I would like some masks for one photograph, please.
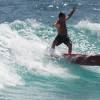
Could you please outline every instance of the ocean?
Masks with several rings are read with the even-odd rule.
[[[53,24],[58,18],[59,11],[63,11],[67,15],[74,6],[77,6],[77,9],[73,16],[67,21],[68,32],[73,44],[73,53],[90,54],[100,54],[100,0],[0,0],[0,100],[100,100],[100,66],[86,66],[82,65],[72,64],[68,62],[63,58],[53,58],[47,55],[48,51],[47,49],[51,47],[52,42],[57,34],[57,31]],[[68,48],[63,44],[56,48],[56,52],[63,53],[67,53]]]

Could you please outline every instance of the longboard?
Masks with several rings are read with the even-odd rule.
[[[100,55],[87,55],[77,54],[73,54],[70,56],[67,54],[63,54],[62,56],[67,60],[71,62],[72,63],[82,65],[89,65],[96,66],[94,65],[100,66]]]

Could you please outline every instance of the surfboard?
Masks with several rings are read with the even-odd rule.
[[[70,56],[67,54],[63,54],[62,56],[68,61],[71,63],[82,65],[86,65],[97,66],[95,65],[100,66],[100,55],[87,55],[77,54],[73,54]]]

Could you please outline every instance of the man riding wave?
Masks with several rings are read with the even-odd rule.
[[[60,18],[55,22],[54,26],[57,28],[58,33],[52,44],[51,49],[51,53],[54,53],[55,47],[56,46],[57,46],[63,43],[66,45],[67,45],[68,49],[68,54],[71,55],[72,51],[72,43],[68,35],[68,33],[66,25],[66,21],[72,16],[76,9],[75,6],[70,13],[66,16],[63,12],[60,12],[58,17]]]

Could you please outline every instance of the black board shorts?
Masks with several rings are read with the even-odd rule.
[[[68,46],[72,44],[72,43],[68,36],[66,35],[57,35],[54,41],[55,44],[58,45],[62,44],[63,43]]]

